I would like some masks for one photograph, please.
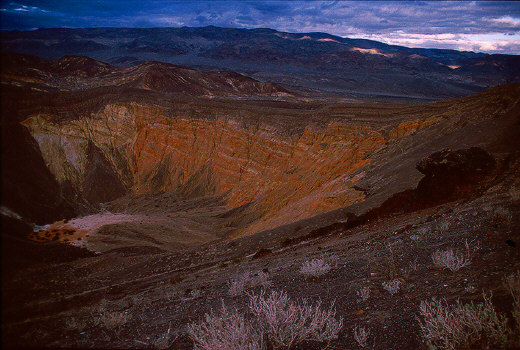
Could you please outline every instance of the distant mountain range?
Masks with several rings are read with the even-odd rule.
[[[47,60],[31,55],[5,53],[1,57],[3,81],[19,86],[24,85],[43,91],[63,90],[70,91],[101,87],[121,87],[141,89],[190,96],[204,96],[208,97],[217,96],[235,97],[266,96],[293,96],[282,87],[270,82],[260,82],[248,77],[229,71],[205,72],[160,62],[149,61],[136,66],[120,68],[83,56],[65,56],[58,60]]]
[[[130,67],[149,61],[159,61],[207,71],[233,71],[258,80],[323,90],[334,93],[365,96],[387,96],[426,99],[437,99],[469,95],[489,87],[520,80],[520,56],[510,55],[497,55],[449,50],[411,48],[389,45],[377,41],[344,38],[324,33],[289,33],[268,29],[232,29],[209,26],[198,28],[152,28],[148,29],[126,28],[54,29],[44,29],[27,32],[11,31],[2,33],[2,51],[36,55],[43,58],[56,59],[69,55],[82,55],[120,67]]]

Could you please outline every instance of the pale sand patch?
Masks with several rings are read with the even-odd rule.
[[[104,212],[87,216],[75,218],[68,221],[59,221],[51,224],[43,230],[28,236],[28,238],[37,241],[42,242],[54,240],[58,240],[63,243],[67,243],[81,247],[85,246],[85,237],[96,232],[102,227],[107,225],[134,222],[150,221],[153,219],[145,215],[123,214]]]
[[[97,253],[102,253],[113,249],[138,246],[140,247],[149,246],[165,250],[176,251],[190,245],[203,243],[217,239],[214,231],[218,229],[219,219],[215,217],[214,210],[209,211],[203,208],[194,208],[189,211],[179,211],[174,213],[138,214],[104,212],[77,218],[55,222],[28,236],[32,240],[38,242],[56,241],[62,243],[84,248]],[[106,230],[102,229],[117,224],[117,228]]]
[[[150,221],[150,217],[145,215],[125,214],[115,214],[108,212],[104,213],[96,214],[78,218],[69,221],[68,224],[73,227],[78,231],[82,233],[80,236],[82,240],[77,239],[69,243],[72,245],[82,247],[86,247],[86,241],[84,237],[90,234],[94,234],[96,232],[102,227],[107,225],[141,221]]]
[[[132,222],[142,220],[147,220],[150,218],[146,215],[128,214],[122,214],[106,212],[105,213],[95,214],[83,217],[76,218],[68,221],[68,225],[77,229],[78,230],[85,230],[92,233],[96,231],[103,226],[113,224],[128,222]]]

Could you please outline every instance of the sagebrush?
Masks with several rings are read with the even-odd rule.
[[[192,323],[187,326],[187,332],[189,336],[193,341],[195,345],[195,349],[212,350],[218,349],[225,350],[257,350],[264,349],[263,338],[262,333],[248,320],[236,310],[232,311],[228,311],[225,305],[222,303],[222,311],[218,314],[210,313],[205,315],[203,321],[196,323]]]
[[[269,295],[263,292],[249,295],[248,313],[244,315],[236,311],[228,311],[224,304],[220,314],[208,313],[199,323],[193,323],[188,326],[187,333],[193,341],[196,349],[231,349],[242,350],[276,348],[283,348],[287,349],[300,342],[311,340],[321,342],[336,339],[343,326],[343,318],[337,319],[333,304],[329,309],[322,309],[320,301],[314,306],[304,299],[300,302],[293,302],[285,292],[272,291]]]
[[[331,265],[327,263],[324,259],[311,259],[313,260],[308,260],[304,262],[300,269],[300,272],[307,277],[312,277],[316,278],[326,274],[332,269]]]
[[[450,349],[469,348],[476,344],[491,346],[498,346],[502,348],[513,347],[514,341],[514,330],[509,327],[507,317],[497,312],[489,297],[484,294],[482,303],[471,303],[464,304],[458,299],[455,304],[449,305],[445,299],[433,299],[429,301],[422,301],[420,305],[420,326],[424,340],[430,348]]]

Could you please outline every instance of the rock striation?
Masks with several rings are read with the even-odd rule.
[[[410,190],[417,187],[437,194],[436,186],[425,186],[427,181],[445,181],[446,176],[427,176],[424,181],[414,166],[426,157],[432,155],[420,170],[428,174],[461,157],[471,164],[480,153],[434,153],[444,149],[465,149],[474,146],[495,148],[495,155],[508,154],[518,144],[516,134],[519,84],[505,85],[471,97],[428,104],[383,104],[339,100],[335,98],[305,99],[278,95],[277,86],[254,81],[234,73],[206,73],[159,63],[149,63],[124,69],[112,67],[86,58],[66,57],[56,62],[21,56],[2,81],[6,91],[2,114],[4,123],[24,132],[21,149],[28,149],[20,157],[24,174],[30,173],[30,167],[43,168],[42,177],[48,188],[31,201],[31,192],[41,183],[27,184],[27,192],[12,173],[8,178],[6,193],[13,194],[8,207],[34,223],[33,213],[39,213],[38,222],[48,223],[80,214],[132,215],[132,220],[115,221],[106,227],[91,226],[101,233],[98,238],[89,237],[89,242],[97,241],[96,251],[113,249],[115,240],[125,236],[125,244],[143,244],[136,237],[148,237],[147,242],[157,247],[168,240],[171,249],[190,242],[205,242],[224,237],[236,237],[279,228],[300,221],[338,220],[379,210],[384,215],[403,207],[401,202],[385,202]],[[85,237],[67,222],[32,237],[36,241],[56,238],[61,241]],[[53,210],[46,221],[44,205],[51,203]],[[410,200],[415,209],[425,207],[416,200]],[[16,160],[16,147],[11,147],[10,159]],[[464,175],[462,184],[473,180]],[[152,222],[141,215],[155,217]],[[464,193],[464,185],[456,188]]]
[[[248,205],[247,212],[254,212],[261,220],[242,233],[250,233],[342,207],[363,199],[363,193],[352,188],[358,178],[351,175],[369,162],[367,155],[381,147],[386,139],[378,132],[368,127],[347,125],[342,123],[329,123],[323,130],[308,126],[299,136],[283,136],[271,127],[262,124],[246,128],[233,120],[216,119],[212,121],[188,118],[169,119],[165,115],[165,111],[148,105],[132,103],[108,105],[98,114],[76,120],[60,121],[50,115],[34,115],[22,121],[39,144],[44,160],[60,184],[69,184],[92,204],[113,200],[129,192],[138,194],[175,190],[185,198],[224,195],[230,209]]]

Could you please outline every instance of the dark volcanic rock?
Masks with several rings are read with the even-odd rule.
[[[476,147],[456,151],[446,150],[434,153],[417,164],[416,168],[427,177],[457,177],[480,176],[488,173],[494,169],[496,165],[494,158],[483,149]]]
[[[388,199],[379,207],[371,210],[354,221],[358,224],[372,219],[394,214],[400,214],[423,209],[456,200],[469,198],[477,193],[488,183],[488,179],[494,175],[496,167],[496,160],[483,149],[476,147],[454,151],[446,150],[434,153],[420,161],[415,167],[426,176],[421,179],[416,189],[411,189],[397,193]]]
[[[495,159],[483,149],[476,147],[456,151],[446,150],[435,153],[419,162],[416,167],[420,172],[426,175],[419,183],[416,192],[425,201],[437,201],[455,199],[459,197],[464,197],[472,192],[475,188],[475,186],[495,169],[496,165]]]

